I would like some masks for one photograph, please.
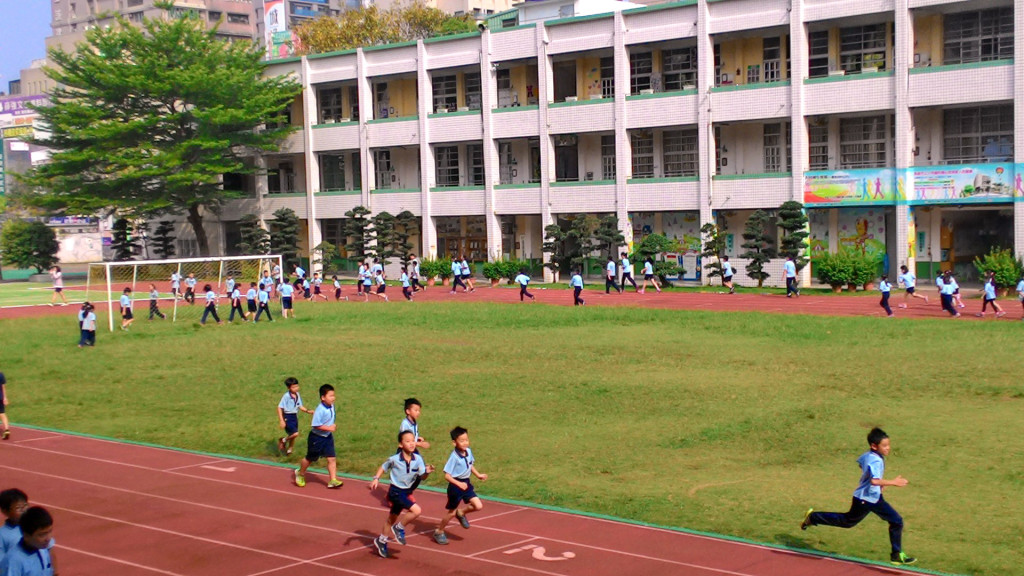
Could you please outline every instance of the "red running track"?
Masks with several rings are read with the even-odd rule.
[[[416,494],[425,514],[408,528],[408,546],[391,545],[391,559],[379,558],[370,543],[384,521],[383,489],[371,493],[366,482],[349,479],[341,490],[326,491],[320,477],[311,474],[305,489],[292,485],[290,468],[39,430],[15,428],[10,441],[0,443],[0,485],[25,488],[33,502],[47,507],[54,514],[58,556],[63,574],[138,576],[156,575],[235,576],[353,574],[367,576],[409,575],[566,576],[871,576],[908,574],[912,572],[697,535],[503,503],[487,502],[483,511],[472,517],[471,530],[449,527],[451,545],[439,546],[428,536],[445,501],[443,494],[422,490]]]

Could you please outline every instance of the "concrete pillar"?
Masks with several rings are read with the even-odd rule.
[[[487,234],[487,258],[491,261],[500,259],[502,255],[502,237],[499,219],[495,211],[495,186],[499,180],[499,161],[497,145],[492,136],[493,120],[492,110],[497,106],[496,73],[491,64],[491,32],[485,29],[481,35],[481,51],[480,64],[481,86],[482,149],[484,166],[485,206],[485,219]]]
[[[311,269],[318,270],[312,263],[312,249],[320,244],[322,240],[322,232],[316,209],[315,193],[319,191],[320,181],[320,172],[318,159],[313,151],[312,127],[318,108],[317,95],[309,80],[309,66],[307,58],[302,56],[301,79],[303,91],[303,99],[304,109],[309,112],[304,114],[302,131],[305,150],[305,169],[307,217],[307,237]]]
[[[1021,34],[1024,30],[1024,2],[1014,1],[1014,28],[1017,38],[1014,47],[1014,89],[1013,93],[1019,95],[1014,100],[1014,153],[1016,194],[1019,198],[1024,195],[1024,189],[1020,183],[1024,178],[1024,98],[1020,97],[1024,90],[1024,41],[1021,41]],[[1016,201],[1014,205],[1014,244],[1017,257],[1024,257],[1024,202]]]
[[[616,158],[621,159],[631,159],[631,146],[626,126],[626,98],[630,89],[630,73],[629,56],[625,46],[625,25],[622,11],[617,11],[613,17],[613,50],[615,86],[614,99],[614,125]],[[627,183],[631,175],[631,161],[618,162],[615,181],[616,215],[619,230],[623,233],[625,247],[631,248],[633,243],[632,227],[629,221],[627,198]],[[622,246],[615,251],[621,251]]]
[[[549,41],[546,28],[541,21],[536,26],[536,36],[538,52],[538,125],[541,176],[540,191],[541,242],[543,242],[544,230],[547,226],[555,223],[555,218],[551,211],[550,198],[551,182],[554,178],[555,166],[553,145],[548,128],[549,103],[553,100],[553,74],[551,61],[547,51]],[[544,282],[554,281],[554,275],[549,268],[544,267]],[[542,255],[544,263],[550,262],[551,254],[546,252]]]
[[[894,109],[895,133],[894,165],[896,173],[896,184],[897,202],[895,218],[896,228],[896,247],[887,246],[886,250],[890,257],[890,268],[887,272],[892,275],[898,270],[900,265],[906,265],[913,271],[916,267],[911,251],[911,243],[916,240],[911,236],[915,227],[912,221],[913,213],[905,202],[907,195],[912,195],[913,185],[913,174],[911,170],[914,160],[913,149],[915,145],[916,137],[912,114],[909,105],[909,70],[913,62],[914,50],[913,23],[908,0],[895,0],[895,27],[900,33],[895,36],[894,59],[896,98]],[[901,190],[905,197],[899,198]]]
[[[791,135],[791,199],[803,203],[804,177],[809,161],[809,139],[805,112],[804,85],[803,81],[808,75],[808,45],[806,27],[803,21],[803,0],[795,0],[791,3],[789,29],[789,44],[786,48],[789,52],[790,69]],[[809,260],[800,272],[800,284],[809,287],[813,276],[812,265]]]
[[[417,105],[419,136],[420,187],[421,205],[421,226],[424,257],[437,258],[437,237],[435,223],[431,213],[431,198],[430,189],[434,186],[435,176],[433,151],[430,145],[428,116],[431,111],[432,103],[432,87],[427,68],[426,50],[423,41],[419,40],[417,44],[417,86],[418,92]]]
[[[701,227],[709,223],[714,223],[714,215],[712,209],[715,166],[715,141],[713,123],[712,89],[714,85],[714,66],[713,43],[710,32],[709,0],[697,0],[697,36],[698,74],[697,82],[699,167],[698,171],[699,189],[699,219]],[[702,283],[706,284],[710,283],[710,278],[702,275]]]
[[[366,61],[363,49],[359,48],[357,52],[357,94],[359,110],[359,152],[361,181],[358,186],[361,193],[361,205],[370,206],[370,190],[373,186],[375,175],[375,163],[371,155],[368,139],[367,121],[373,117],[374,112],[372,88],[366,72]]]

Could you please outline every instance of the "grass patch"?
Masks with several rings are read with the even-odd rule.
[[[434,444],[425,454],[427,461],[441,466],[449,454],[448,429],[457,424],[469,427],[481,470],[492,475],[480,493],[877,560],[888,559],[886,526],[872,517],[854,530],[797,528],[805,508],[846,510],[859,473],[855,463],[870,427],[879,424],[891,434],[894,447],[886,473],[908,477],[910,487],[886,491],[887,498],[906,518],[905,546],[928,570],[993,575],[1014,574],[1024,562],[1021,543],[1024,442],[1019,325],[1008,322],[893,321],[879,318],[840,318],[617,308],[450,303],[313,305],[298,302],[298,320],[271,324],[210,326],[138,320],[130,333],[99,333],[96,349],[79,351],[74,316],[5,320],[0,331],[0,362],[14,399],[9,411],[14,421],[172,446],[283,462],[270,442],[278,433],[274,411],[287,375],[300,378],[306,403],[315,404],[318,385],[331,382],[338,390],[338,467],[349,473],[368,477],[393,450],[404,397],[416,396],[425,404],[420,431]],[[440,475],[428,484],[442,486]]]

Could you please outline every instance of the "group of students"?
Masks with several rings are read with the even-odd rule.
[[[55,542],[52,536],[54,522],[50,513],[42,506],[31,506],[27,494],[18,488],[8,488],[0,491],[0,510],[4,517],[4,522],[0,529],[0,576],[58,576],[57,560],[53,550]]]
[[[434,467],[426,463],[419,449],[428,450],[431,444],[419,434],[419,419],[423,405],[415,397],[404,400],[405,415],[399,427],[397,451],[385,460],[373,476],[369,489],[376,490],[383,475],[389,474],[390,483],[387,493],[388,512],[380,533],[372,542],[376,552],[383,558],[389,558],[388,543],[392,539],[402,545],[406,544],[406,526],[422,514],[422,509],[413,496],[415,489],[434,471]],[[337,475],[337,462],[333,434],[336,429],[335,392],[333,386],[326,384],[319,388],[320,402],[313,411],[302,404],[298,379],[293,377],[285,380],[286,391],[277,407],[278,425],[287,434],[278,439],[278,448],[289,456],[299,434],[298,411],[312,414],[306,452],[294,474],[294,483],[299,487],[305,487],[307,470],[311,464],[322,458],[327,460],[328,479],[325,486],[329,489],[339,489],[345,484]],[[464,530],[471,526],[466,515],[483,510],[483,503],[475,492],[472,479],[486,480],[488,475],[477,471],[467,429],[457,425],[450,432],[453,450],[443,470],[448,484],[445,511],[431,536],[438,545],[449,544],[445,529],[452,520],[457,520]]]
[[[633,277],[633,265],[630,261],[626,252],[622,252],[618,263],[609,255],[605,269],[605,286],[606,294],[610,294],[613,288],[620,295],[625,289],[627,281],[631,284],[636,293],[644,294],[649,281],[653,286],[660,294],[661,290],[654,273],[653,260],[649,258],[645,259],[643,271],[644,275],[644,281],[642,286],[638,287]],[[621,273],[621,288],[617,281],[617,272]],[[571,270],[574,277],[578,274],[578,269]]]
[[[940,297],[942,310],[955,318],[962,316],[959,310],[966,308],[961,295],[960,288],[951,270],[936,272],[935,285]],[[989,270],[984,276],[982,310],[975,315],[982,318],[991,306],[996,318],[1002,317],[1007,314],[997,302],[998,287],[994,271]],[[905,289],[904,301],[898,308],[907,308],[907,302],[913,298],[924,300],[925,304],[929,303],[929,297],[916,292],[916,276],[910,272],[906,265],[901,265],[897,283]],[[882,275],[879,286],[882,296],[879,304],[889,317],[895,316],[888,300],[893,286],[888,280],[888,275]],[[1016,287],[1018,299],[1024,309],[1024,275],[1022,275]]]

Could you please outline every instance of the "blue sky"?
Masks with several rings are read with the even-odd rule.
[[[45,39],[50,33],[51,2],[47,0],[0,0],[0,65],[0,91],[7,92],[8,82],[19,77],[21,68],[27,68],[33,60],[45,57]]]

